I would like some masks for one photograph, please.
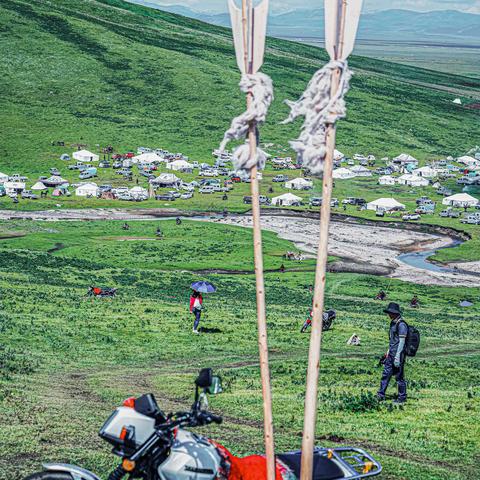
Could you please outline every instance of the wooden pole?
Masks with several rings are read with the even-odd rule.
[[[304,422],[304,427],[302,443],[301,474],[301,480],[311,480],[313,476],[313,453],[314,449],[317,414],[318,392],[318,383],[321,353],[324,300],[326,281],[326,270],[328,259],[328,244],[333,184],[333,179],[332,175],[336,140],[336,127],[334,123],[327,126],[326,143],[326,154],[323,177],[322,203],[320,217],[320,235],[317,260],[313,306],[313,314],[309,353],[309,361],[307,373],[307,385],[305,401]],[[341,14],[339,37],[336,50],[336,59],[341,58],[343,47],[343,36],[344,38],[346,0],[343,0]],[[333,71],[330,96],[332,97],[338,92],[340,76],[340,69]]]
[[[272,405],[272,398],[269,365],[268,342],[266,320],[266,314],[263,257],[259,194],[258,169],[255,165],[251,171],[251,185],[253,232],[255,274],[256,280],[257,326],[263,401],[264,423],[264,432],[267,480],[275,480],[275,462]],[[253,40],[253,32],[249,32],[250,38],[248,36],[247,30],[248,15],[252,15],[252,0],[242,0],[242,19],[244,27],[244,49],[245,71],[251,75],[253,66],[253,60],[248,53],[253,51],[250,44]],[[253,121],[250,125],[248,137],[250,150],[250,158],[255,158],[257,154],[257,130],[256,125]],[[247,95],[247,109],[251,104],[253,95],[250,91]]]

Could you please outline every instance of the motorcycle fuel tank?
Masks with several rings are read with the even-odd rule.
[[[196,435],[184,430],[179,430],[175,441],[171,449],[171,453],[165,462],[158,467],[159,478],[162,480],[212,480],[216,478],[221,464],[221,459],[215,447],[203,437]]]

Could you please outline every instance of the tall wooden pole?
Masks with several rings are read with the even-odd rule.
[[[270,379],[268,345],[266,318],[264,275],[259,194],[258,169],[255,165],[251,170],[251,186],[253,230],[254,258],[256,285],[257,321],[260,368],[262,387],[264,422],[264,432],[267,480],[275,480],[275,462],[272,405],[271,383]],[[247,25],[248,19],[253,13],[252,0],[242,0],[242,19],[244,27],[244,50],[245,72],[253,74],[253,58],[249,58],[255,47],[249,43],[254,41],[253,31],[248,33]],[[248,135],[250,154],[250,158],[256,158],[258,141],[256,124],[251,122]],[[247,109],[251,105],[253,93],[249,92],[247,96]]]
[[[336,124],[327,125],[326,146],[327,151],[324,166],[323,179],[322,202],[320,217],[320,235],[317,259],[313,305],[313,313],[309,352],[309,360],[307,374],[307,387],[305,400],[304,425],[302,444],[301,473],[301,480],[311,480],[313,476],[313,453],[314,449],[317,414],[318,392],[318,386],[321,352],[322,332],[324,301],[326,282],[326,270],[328,259],[328,244],[333,184],[332,176],[336,138]],[[346,7],[346,0],[343,0],[342,5],[340,30],[339,39],[336,50],[336,59],[341,58],[345,25],[344,15]],[[332,98],[337,93],[339,86],[340,72],[337,68],[333,74],[330,94]]]

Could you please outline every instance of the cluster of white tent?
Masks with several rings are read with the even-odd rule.
[[[140,164],[147,165],[164,163],[166,164],[166,168],[175,171],[192,171],[194,167],[193,164],[189,163],[184,159],[177,159],[171,162],[170,162],[165,158],[159,155],[155,152],[147,152],[136,156],[131,159],[132,164]]]
[[[313,188],[313,181],[303,178],[296,178],[285,183],[285,187],[288,189],[299,190],[308,190],[312,188]]]

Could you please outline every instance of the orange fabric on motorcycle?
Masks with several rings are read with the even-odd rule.
[[[262,456],[257,455],[243,458],[238,458],[230,456],[232,462],[229,480],[264,480],[267,478],[266,467],[266,458]],[[276,480],[283,480],[284,478],[277,463],[276,474]]]

